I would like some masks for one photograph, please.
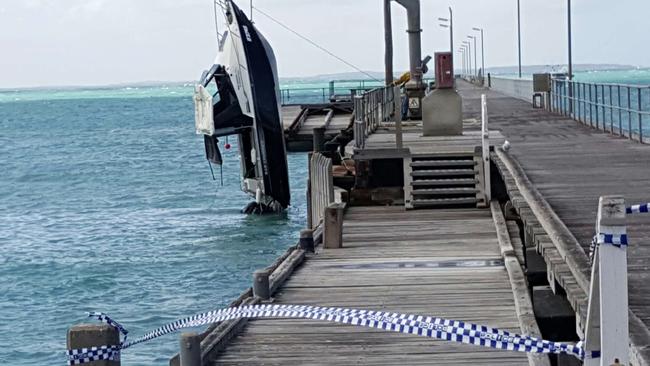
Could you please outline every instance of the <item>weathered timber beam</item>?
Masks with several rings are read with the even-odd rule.
[[[588,258],[580,244],[529,179],[516,159],[499,148],[494,151],[504,164],[511,174],[519,191],[526,201],[532,210],[535,216],[552,241],[562,258],[569,266],[571,272],[579,287],[583,290],[585,294],[588,293],[590,267],[588,262]]]
[[[490,206],[502,257],[508,274],[515,302],[515,308],[522,333],[531,336],[541,337],[541,333],[536,320],[524,273],[516,256],[508,233],[505,219],[501,211],[500,204],[496,201],[491,201]],[[527,353],[529,365],[534,366],[550,366],[550,360],[548,355]]]

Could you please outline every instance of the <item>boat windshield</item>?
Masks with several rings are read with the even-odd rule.
[[[215,134],[222,135],[233,134],[239,129],[252,126],[252,119],[242,113],[239,101],[230,77],[224,66],[216,64],[208,71],[203,74],[200,82],[213,97],[213,110],[215,130]]]

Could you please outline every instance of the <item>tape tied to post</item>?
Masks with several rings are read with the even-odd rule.
[[[513,334],[507,331],[476,324],[434,317],[386,312],[340,308],[299,305],[265,304],[234,307],[199,314],[169,323],[130,341],[126,340],[127,331],[119,324],[103,313],[90,313],[89,316],[117,328],[125,337],[119,345],[67,350],[68,365],[76,365],[99,360],[119,360],[121,351],[133,346],[185,328],[189,328],[241,318],[298,318],[332,322],[420,336],[436,339],[496,349],[530,353],[569,354],[583,360],[584,354],[582,343],[572,344],[548,341],[529,336]]]

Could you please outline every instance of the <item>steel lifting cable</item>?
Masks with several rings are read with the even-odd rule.
[[[275,23],[317,48],[348,66],[361,73],[367,76],[372,80],[380,82],[381,80],[377,79],[367,72],[362,70],[358,67],[335,54],[317,43],[309,38],[303,35],[297,31],[291,28],[279,20],[273,17],[265,12],[254,6],[250,6],[259,12],[259,13]]]

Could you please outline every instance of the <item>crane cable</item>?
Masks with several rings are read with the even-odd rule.
[[[315,42],[286,25],[282,22],[256,7],[251,5],[251,8],[254,9],[267,18],[285,29],[299,37],[310,44],[343,63],[361,73],[367,76],[375,81],[382,81],[372,76],[372,75],[367,72],[362,70],[358,67],[333,53]]]

